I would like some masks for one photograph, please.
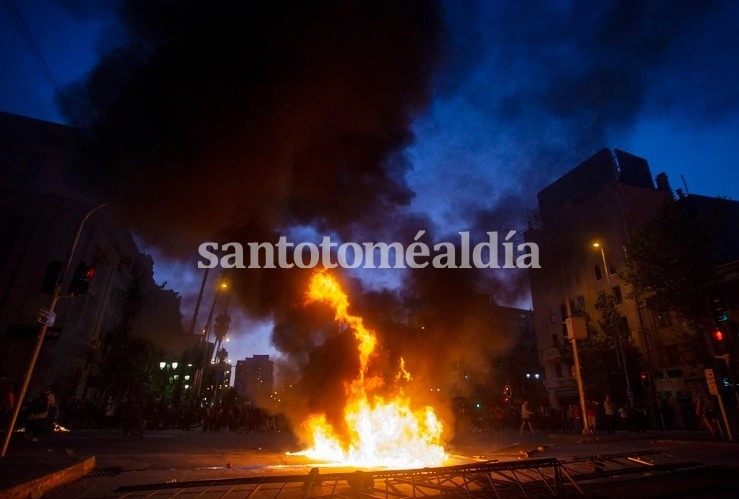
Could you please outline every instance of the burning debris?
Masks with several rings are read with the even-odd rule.
[[[400,384],[392,396],[384,397],[375,393],[385,383],[380,376],[368,376],[371,361],[377,352],[377,338],[373,332],[365,327],[362,318],[349,313],[349,301],[336,279],[326,271],[319,271],[312,276],[306,302],[322,302],[328,304],[335,312],[335,320],[346,327],[344,334],[353,333],[360,365],[355,379],[346,385],[347,401],[343,411],[345,430],[342,435],[328,422],[324,414],[312,414],[304,424],[312,440],[312,447],[298,454],[314,458],[361,466],[414,467],[442,465],[447,457],[441,444],[443,425],[436,415],[433,408],[428,406],[414,410],[410,399]],[[405,367],[405,363],[402,359],[395,379],[408,382],[412,378]]]
[[[412,122],[429,102],[445,42],[440,4],[426,1],[314,2],[303,5],[280,1],[243,13],[188,0],[121,3],[120,23],[129,37],[100,61],[85,82],[70,90],[80,122],[85,124],[87,161],[80,163],[80,176],[101,199],[112,200],[142,240],[174,260],[194,262],[198,246],[206,241],[278,243],[280,236],[306,228],[345,241],[360,240],[413,242],[413,235],[423,230],[433,243],[441,237],[427,217],[407,210],[414,195],[407,180],[411,165],[405,151],[413,141]],[[374,290],[341,274],[356,309],[351,317],[342,303],[334,303],[339,319],[325,312],[324,297],[300,308],[311,272],[304,269],[249,269],[232,271],[229,278],[234,299],[251,318],[273,322],[272,343],[283,355],[278,374],[296,386],[284,408],[293,425],[313,414],[323,414],[328,434],[347,459],[366,459],[389,441],[397,449],[397,435],[385,435],[386,443],[370,441],[362,432],[395,428],[410,440],[417,439],[419,452],[438,461],[444,455],[437,438],[442,429],[434,411],[411,411],[410,396],[417,405],[431,403],[437,411],[450,411],[448,399],[442,405],[408,381],[397,380],[395,393],[376,371],[397,371],[401,355],[422,384],[439,387],[443,381],[439,366],[468,354],[481,369],[488,369],[482,358],[493,346],[470,307],[484,273],[469,269],[438,272],[434,269],[403,276],[400,291]],[[401,317],[407,298],[423,303],[417,323],[433,324],[420,332]],[[397,424],[377,423],[388,417],[397,418]]]

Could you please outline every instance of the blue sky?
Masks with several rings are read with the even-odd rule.
[[[666,171],[674,188],[683,186],[682,175],[691,193],[739,199],[739,170],[734,159],[739,141],[739,57],[739,4],[732,2],[707,2],[701,7],[689,7],[686,2],[647,2],[634,10],[635,2],[533,2],[521,6],[506,2],[445,2],[443,14],[449,41],[441,69],[435,77],[433,100],[417,114],[412,126],[416,140],[404,151],[412,167],[405,179],[416,194],[409,210],[425,214],[446,231],[464,230],[471,223],[470,210],[479,209],[500,213],[500,226],[490,230],[522,229],[526,209],[535,209],[536,191],[602,147],[618,147],[649,160],[653,175]],[[0,110],[55,122],[69,123],[31,43],[35,43],[59,89],[83,79],[106,52],[117,45],[123,32],[107,2],[76,0],[19,0],[0,3],[0,61],[5,69],[0,84]],[[229,348],[234,359],[260,353],[275,353],[268,340],[269,323],[252,322],[244,316],[236,319],[235,328],[257,334],[235,334]],[[182,294],[188,304],[199,287],[201,273],[192,271],[192,263],[169,262],[157,265],[157,277]],[[526,297],[519,296],[509,304],[527,306]],[[32,37],[25,34],[18,12]]]

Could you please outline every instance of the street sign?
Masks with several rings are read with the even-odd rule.
[[[587,338],[587,330],[585,318],[581,316],[575,316],[571,317],[567,317],[565,320],[565,324],[567,332],[567,338],[570,339],[582,340]]]
[[[54,325],[56,318],[56,314],[44,306],[40,311],[37,319],[39,323],[44,324],[50,327]]]
[[[710,395],[717,395],[719,394],[715,376],[713,369],[705,369],[705,374],[706,380],[708,387]]]

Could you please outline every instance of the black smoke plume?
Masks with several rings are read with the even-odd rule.
[[[405,179],[410,165],[402,150],[412,141],[411,124],[417,112],[427,104],[443,44],[443,32],[438,5],[427,1],[386,1],[268,2],[255,9],[237,9],[226,2],[207,5],[196,0],[121,1],[119,18],[127,35],[123,43],[101,60],[87,80],[69,89],[87,133],[87,162],[81,165],[90,187],[102,198],[113,199],[139,235],[169,257],[191,260],[201,242],[275,242],[292,227],[307,226],[346,237],[379,232],[414,196]],[[356,374],[355,345],[350,336],[338,334],[331,315],[324,307],[303,305],[310,271],[277,268],[230,272],[233,290],[247,313],[274,320],[273,342],[299,374],[302,406],[337,415],[343,400],[344,381]],[[361,286],[355,280],[349,291],[361,294]]]

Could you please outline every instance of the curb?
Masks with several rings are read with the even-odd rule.
[[[24,499],[41,497],[44,493],[54,488],[79,479],[89,474],[96,467],[96,457],[92,456],[78,463],[48,474],[25,483],[19,484],[4,490],[0,490],[0,499]]]

